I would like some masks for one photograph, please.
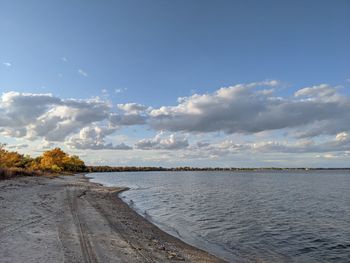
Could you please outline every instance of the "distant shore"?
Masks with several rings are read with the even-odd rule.
[[[135,172],[168,171],[233,171],[242,172],[249,171],[247,172],[256,171],[315,171],[326,170],[324,171],[331,170],[350,170],[350,168],[321,168],[323,167],[315,168],[300,167],[292,168],[270,167],[243,168],[237,167],[192,167],[188,166],[167,168],[165,167],[153,167],[131,166],[87,166],[86,168],[87,172]]]
[[[162,231],[135,212],[116,195],[125,188],[109,188],[89,182],[87,178],[82,175],[75,176],[62,176],[54,178],[38,177],[22,177],[0,181],[0,262],[146,262],[225,262],[206,252],[189,245],[174,237]]]

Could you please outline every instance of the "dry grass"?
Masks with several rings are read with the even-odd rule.
[[[60,173],[49,171],[33,170],[29,169],[17,168],[0,168],[0,180],[9,179],[18,177],[29,176],[43,176],[47,177],[51,179],[61,175],[73,175],[76,173],[68,172],[60,172]]]
[[[23,176],[44,176],[48,174],[40,171],[30,170],[28,170],[20,168],[0,168],[0,180],[13,178]]]

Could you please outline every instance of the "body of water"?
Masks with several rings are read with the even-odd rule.
[[[101,183],[107,186],[124,186],[132,188],[120,195],[132,208],[165,231],[191,244],[232,262],[350,262],[350,171],[271,171],[265,172],[138,172],[116,173],[90,173],[91,181]]]

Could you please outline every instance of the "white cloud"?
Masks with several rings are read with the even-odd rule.
[[[338,156],[333,154],[325,154],[320,157],[327,159],[331,159],[338,158]]]
[[[200,95],[196,94],[189,97],[180,98],[177,106],[164,106],[150,111],[149,125],[156,130],[166,130],[174,132],[182,131],[185,132],[210,132],[223,131],[227,133],[256,133],[264,131],[286,129],[296,129],[300,127],[304,127],[313,130],[312,125],[316,124],[316,129],[321,123],[323,128],[312,132],[316,135],[323,134],[334,134],[344,130],[350,130],[350,99],[337,93],[337,89],[324,84],[317,86],[302,89],[296,92],[294,98],[284,98],[275,96],[272,90],[266,91],[266,87],[274,87],[278,84],[277,80],[257,83],[241,84],[230,87],[220,89],[213,93]]]
[[[125,112],[127,114],[137,114],[145,112],[145,111],[149,108],[144,105],[135,103],[128,103],[124,104],[117,104],[117,107],[121,110]]]
[[[87,77],[88,75],[84,70],[80,69],[78,69],[78,74],[84,77]]]
[[[54,106],[47,112],[40,116],[37,121],[28,126],[28,129],[31,136],[38,137],[43,137],[50,141],[62,141],[70,134],[77,132],[82,128],[90,125],[95,122],[100,122],[108,119],[110,112],[110,105],[107,103],[98,99],[82,100],[71,100],[62,101],[61,105]]]
[[[314,101],[318,100],[322,100],[326,102],[330,102],[335,101],[335,102],[343,100],[342,99],[342,98],[337,92],[337,88],[331,86],[327,84],[320,84],[320,85],[309,87],[303,88],[295,92],[294,96],[298,98],[298,97],[307,98],[308,100],[312,100]]]
[[[0,101],[0,131],[2,134],[14,137],[26,137],[32,139],[43,138],[49,141],[62,141],[68,136],[93,123],[109,119],[111,106],[106,102],[98,99],[80,100],[68,99],[70,100],[63,100],[50,94],[35,94],[27,93],[9,92],[3,94]]]
[[[114,90],[116,91],[115,92],[116,94],[121,93],[127,90],[127,88],[118,88]]]
[[[48,111],[53,105],[57,105],[61,103],[61,100],[51,94],[34,94],[28,93],[8,92],[1,95],[0,108],[0,126],[8,128],[25,128],[26,125],[32,122],[36,121],[37,118]]]
[[[349,141],[350,138],[348,133],[346,132],[340,132],[342,133],[338,133],[335,138],[335,140],[341,142],[345,142]]]
[[[113,143],[105,143],[105,137],[115,131],[113,129],[103,128],[95,126],[96,127],[86,127],[81,130],[78,137],[72,137],[66,144],[72,148],[80,149],[103,150],[101,149],[118,150],[131,150],[132,148],[123,143],[116,145],[111,144]]]
[[[2,64],[6,67],[11,67],[12,65],[12,63],[8,62],[3,62]]]
[[[145,106],[140,104],[134,103],[128,103],[124,104],[117,104],[117,108],[119,111],[118,113],[114,113],[110,115],[110,119],[109,119],[112,125],[117,126],[124,126],[141,125],[146,124],[149,109]]]
[[[174,158],[191,161],[198,160],[230,160],[231,163],[241,159],[249,159],[253,166],[257,166],[256,161],[264,159],[264,157],[273,158],[274,162],[281,162],[284,166],[288,166],[288,159],[281,158],[282,155],[286,158],[298,157],[306,162],[305,156],[315,153],[318,153],[317,157],[326,156],[337,156],[345,158],[350,156],[350,139],[346,137],[346,141],[339,141],[339,137],[343,135],[337,135],[331,139],[327,139],[317,143],[311,140],[285,141],[272,140],[260,141],[247,141],[239,143],[232,140],[223,139],[225,140],[212,143],[202,142],[190,145],[173,154],[169,151],[168,153],[169,159]],[[154,141],[150,140],[142,140],[142,146],[149,150],[160,149]]]
[[[125,126],[142,125],[146,123],[146,120],[147,118],[148,117],[137,114],[118,114],[115,113],[111,114],[109,119],[112,125],[115,126]]]
[[[321,142],[316,143],[315,141],[308,139],[309,140],[286,141],[280,141],[274,140],[251,142],[246,142],[238,144],[231,141],[225,141],[218,143],[205,146],[207,151],[215,150],[216,151],[220,149],[229,151],[231,153],[242,153],[244,152],[252,154],[257,153],[312,153],[333,152],[337,152],[339,151],[344,152],[350,150],[350,137],[347,132],[343,132],[336,135],[331,139],[325,139]]]
[[[176,154],[185,158],[222,158],[226,156],[241,154],[256,154],[273,153],[294,154],[315,153],[332,154],[350,151],[350,98],[341,94],[339,88],[324,84],[299,89],[292,97],[282,97],[275,94],[276,86],[280,84],[274,80],[236,85],[231,87],[221,88],[210,94],[197,94],[179,99],[175,106],[166,105],[156,108],[136,103],[129,103],[113,105],[105,99],[97,98],[82,100],[60,98],[48,93],[39,94],[12,92],[3,93],[0,98],[0,135],[35,140],[44,140],[43,148],[65,141],[70,148],[100,150],[104,149],[127,150],[133,148],[112,137],[123,127],[143,125],[142,129],[152,130],[159,133],[154,138],[144,139],[134,138],[135,149],[164,151],[177,150]],[[285,135],[283,140],[278,140],[270,134],[274,130]],[[227,138],[235,136],[252,137],[248,140],[243,139],[238,142]],[[214,134],[220,134],[221,142],[214,138]],[[194,143],[190,144],[191,138],[195,138]],[[203,135],[202,139],[197,138],[198,134]],[[267,135],[261,137],[262,132]]]
[[[174,135],[176,134],[171,134],[167,137],[166,138],[162,132],[157,134],[154,138],[148,139],[143,139],[139,141],[135,144],[136,149],[149,150],[177,150],[187,148],[189,145],[188,140],[185,138]]]

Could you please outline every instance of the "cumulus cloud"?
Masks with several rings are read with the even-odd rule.
[[[68,135],[79,131],[82,127],[86,127],[95,122],[99,122],[107,119],[109,115],[110,105],[103,101],[97,99],[85,100],[74,100],[70,99],[70,100],[61,101],[61,104],[51,108],[51,109],[39,117],[36,122],[28,125],[28,135],[31,137],[43,137],[47,140],[52,141],[63,141]]]
[[[279,156],[279,154],[284,154],[287,156],[291,156],[294,154],[310,154],[315,153],[317,157],[334,156],[346,158],[350,156],[350,134],[342,132],[329,139],[325,139],[320,142],[316,142],[312,140],[285,141],[271,140],[253,142],[255,141],[249,141],[238,143],[232,140],[225,139],[214,143],[200,142],[191,145],[179,152],[176,152],[176,157],[173,153],[173,157],[189,160],[223,159],[228,158],[233,160],[244,157],[247,158],[260,158],[267,154],[272,154],[275,156]]]
[[[1,134],[13,137],[26,137],[30,139],[42,138],[51,141],[62,141],[68,136],[79,131],[80,129],[93,123],[108,119],[110,112],[110,105],[106,102],[97,99],[81,100],[67,99],[69,100],[63,100],[50,94],[35,94],[27,93],[9,92],[3,94],[0,101],[0,130]]]
[[[232,140],[225,140],[218,142],[214,143],[202,142],[197,142],[196,144],[189,147],[186,156],[199,156],[196,158],[203,158],[207,157],[212,158],[217,158],[229,155],[234,155],[240,153],[247,153],[250,149],[250,143],[237,143]]]
[[[127,103],[125,104],[117,104],[118,109],[122,110],[124,112],[127,114],[139,114],[144,112],[149,108],[144,105],[135,103]]]
[[[110,134],[114,132],[114,130],[98,127],[86,127],[81,130],[78,137],[72,137],[66,144],[72,148],[79,149],[103,150],[101,149],[118,150],[130,150],[133,148],[123,143],[116,145],[111,144],[113,143],[105,143],[105,137]]]
[[[234,141],[230,140],[225,140],[221,142],[204,146],[207,152],[212,153],[218,152],[221,154],[229,154],[244,153],[244,152],[252,154],[257,153],[317,153],[334,152],[341,151],[345,152],[350,150],[350,136],[348,132],[342,132],[337,134],[331,139],[326,139],[321,142],[317,143],[310,139],[306,140],[299,140],[294,142],[282,141],[274,141],[274,140],[254,142],[235,143]],[[197,146],[198,147],[193,147],[190,149],[195,150],[197,148],[202,148],[203,146]]]
[[[179,98],[175,106],[164,106],[156,108],[136,103],[129,103],[113,105],[105,99],[95,98],[83,100],[71,99],[62,99],[51,94],[39,94],[12,92],[3,93],[0,99],[0,135],[36,140],[40,139],[49,142],[66,142],[70,147],[78,149],[113,149],[127,150],[132,148],[128,145],[109,143],[108,137],[121,128],[127,126],[144,125],[144,128],[160,132],[153,138],[139,140],[135,145],[136,149],[153,150],[180,150],[193,155],[202,151],[214,157],[243,152],[280,152],[291,153],[349,151],[350,117],[350,98],[340,93],[341,88],[324,84],[302,88],[289,97],[277,96],[279,82],[274,80],[223,87],[212,93],[204,94],[194,94],[188,97]],[[228,140],[213,144],[208,141],[202,141],[190,146],[188,138],[178,134],[194,134],[203,133],[224,132],[224,134],[252,134],[272,130],[282,130],[286,135],[286,142],[270,140],[265,141],[238,143]],[[315,143],[313,137],[333,136],[332,140]]]
[[[49,110],[51,106],[60,104],[61,100],[58,98],[51,95],[53,94],[33,94],[29,93],[7,92],[2,95],[0,103],[0,127],[13,128],[24,128],[28,124],[35,121],[38,117],[45,113]]]
[[[350,137],[348,134],[343,132],[336,135],[334,139],[325,141],[320,143],[316,143],[311,140],[305,140],[299,141],[295,143],[281,142],[274,142],[274,141],[255,143],[251,145],[251,146],[254,151],[261,152],[271,152],[294,153],[316,153],[327,152],[346,151],[350,150]]]
[[[336,89],[327,84],[321,84],[317,86],[307,87],[306,87],[299,90],[293,95],[296,97],[306,97],[310,99],[331,99],[335,97],[337,98],[335,99],[339,99],[339,96],[335,96],[337,95],[337,93]]]
[[[185,138],[174,135],[176,134],[171,134],[167,137],[166,138],[162,132],[157,134],[154,138],[148,139],[143,139],[138,141],[135,145],[136,149],[149,150],[177,150],[187,148],[189,145],[188,140]]]
[[[112,106],[107,102],[97,98],[84,100],[68,99],[64,100],[49,94],[37,94],[13,92],[3,93],[0,99],[0,134],[5,136],[14,137],[22,137],[33,140],[38,139],[44,139],[43,148],[50,147],[52,142],[59,142],[64,141],[68,138],[71,146],[80,149],[106,149],[127,150],[132,148],[124,144],[114,145],[105,143],[104,138],[116,131],[119,127],[144,123],[144,117],[136,115],[140,113],[141,106],[129,104],[125,108],[128,112],[123,111],[118,113],[112,111]],[[100,128],[105,125],[107,128]],[[117,123],[118,127],[114,125]]]
[[[279,83],[275,81],[264,82],[247,84],[241,84],[230,87],[222,88],[211,94],[195,95],[179,99],[179,104],[175,106],[164,106],[150,111],[150,117],[149,122],[151,127],[160,130],[192,132],[208,132],[223,131],[229,134],[234,133],[255,133],[263,131],[296,128],[307,125],[311,125],[323,122],[323,130],[319,130],[318,134],[328,133],[333,134],[350,128],[350,99],[337,93],[336,89],[324,84],[317,86],[302,89],[296,92],[294,98],[283,98],[278,96],[274,96],[272,91],[267,92],[265,87],[274,87]]]
[[[134,103],[128,103],[126,104],[119,104],[118,103],[117,108],[120,112],[111,114],[110,118],[109,119],[112,125],[117,126],[123,126],[142,125],[146,123],[148,116],[148,107],[145,106],[140,104]]]

